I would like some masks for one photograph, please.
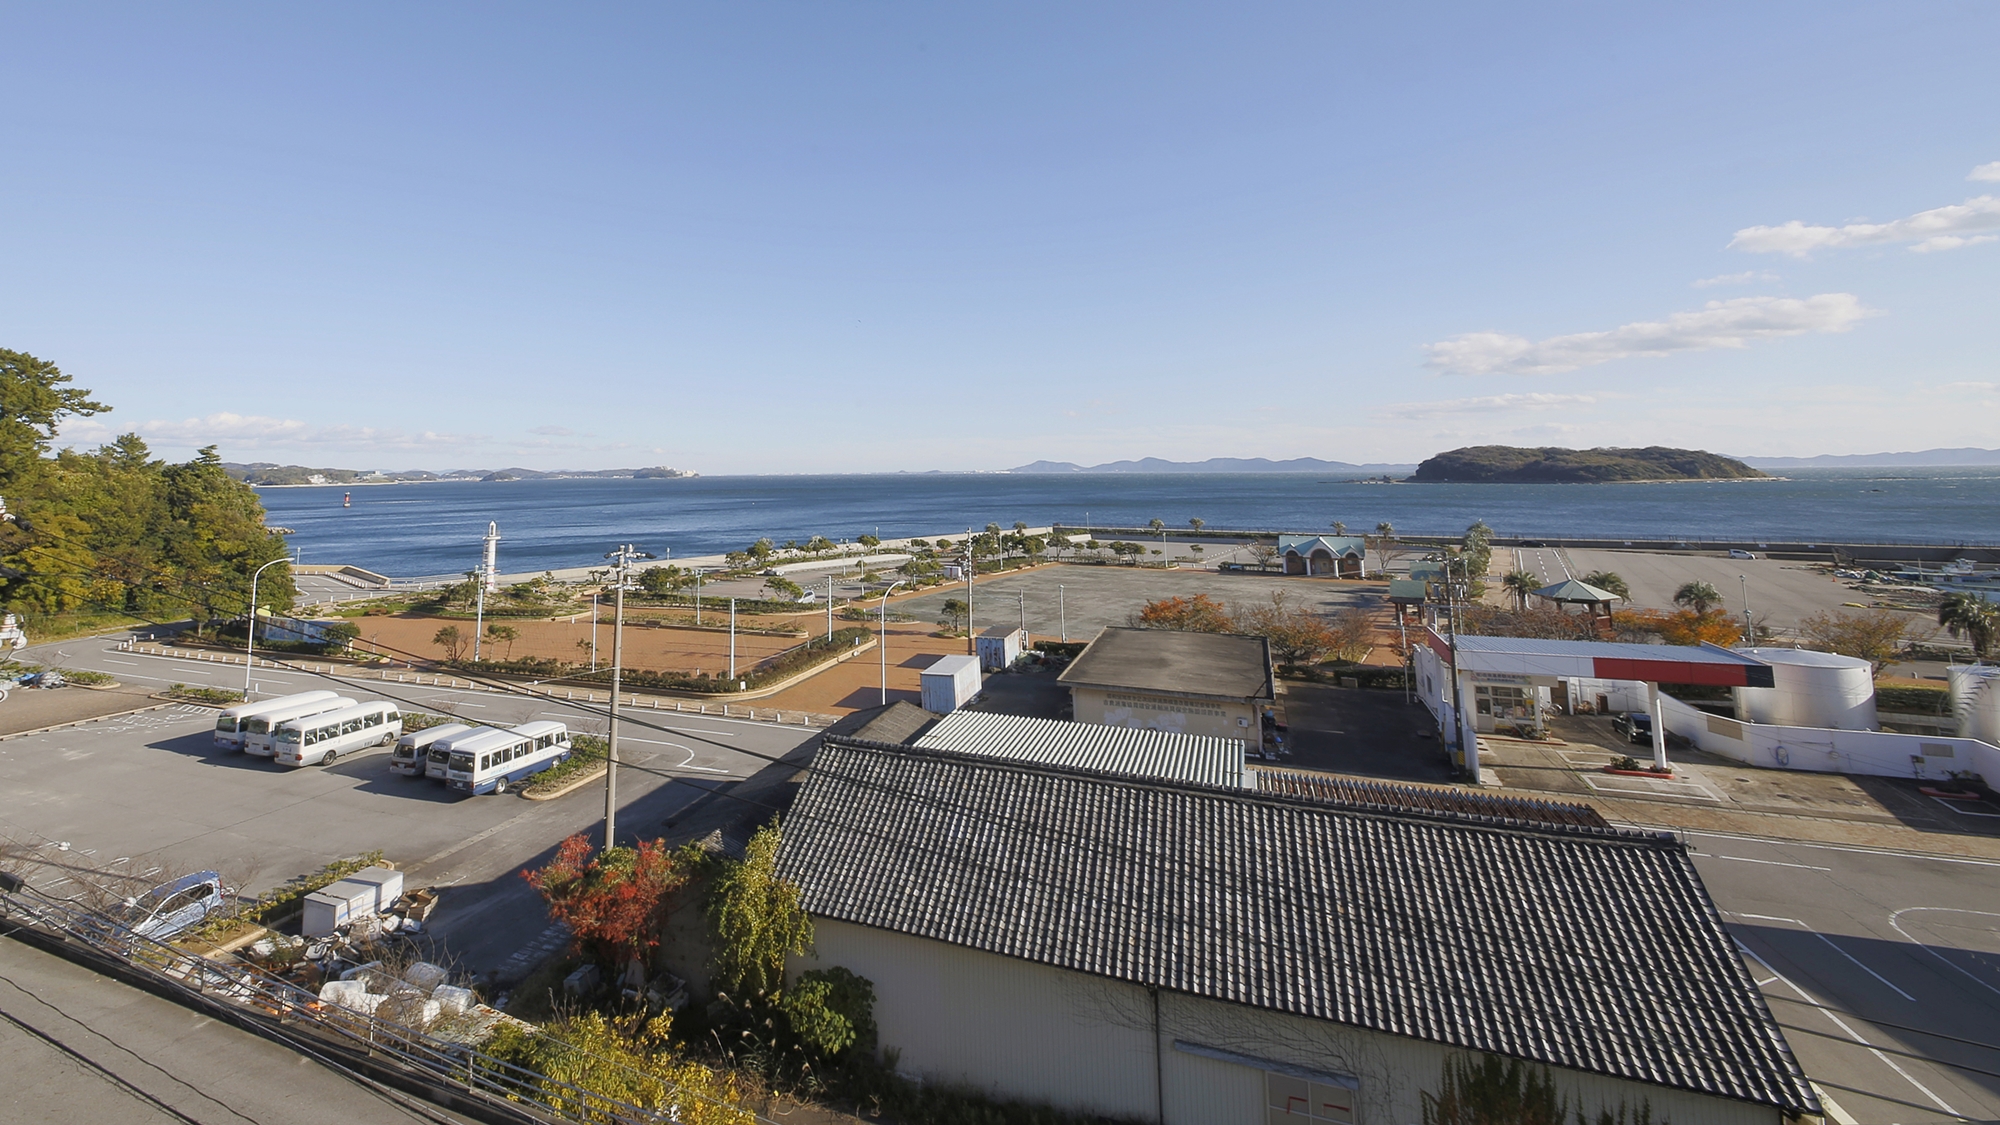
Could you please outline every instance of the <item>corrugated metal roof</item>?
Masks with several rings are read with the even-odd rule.
[[[946,717],[913,742],[919,747],[1115,773],[1224,786],[1244,786],[1246,743],[1240,740],[961,710]]]
[[[1248,792],[1089,773],[999,759],[827,739],[786,821],[780,863],[809,913],[1132,983],[1804,1113],[1820,1109],[1684,849],[1671,838],[1600,829],[1505,826],[1452,817],[1339,808]]]
[[[1486,636],[1461,633],[1455,637],[1459,652],[1555,656],[1591,659],[1612,659],[1763,666],[1759,660],[1716,646],[1655,645],[1631,643]]]
[[[1364,781],[1356,778],[1253,769],[1258,791],[1347,807],[1415,811],[1532,823],[1609,828],[1608,822],[1588,804],[1571,804],[1453,789]]]

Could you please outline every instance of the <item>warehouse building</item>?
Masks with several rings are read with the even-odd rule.
[[[1261,747],[1263,717],[1275,701],[1275,684],[1268,641],[1261,637],[1127,628],[1107,628],[1061,674],[1058,680],[1071,690],[1074,717],[1077,722],[1242,739]]]
[[[1486,1053],[1547,1065],[1560,1093],[1589,1116],[1639,1112],[1680,1125],[1783,1122],[1821,1109],[1682,846],[1670,836],[1408,809],[1371,808],[1068,769],[1002,758],[828,739],[786,818],[780,865],[815,921],[815,952],[794,967],[844,966],[873,982],[880,1047],[907,1076],[1088,1113],[1175,1124],[1416,1123],[1449,1058]]]

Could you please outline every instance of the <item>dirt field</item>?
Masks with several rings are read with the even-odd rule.
[[[629,614],[624,636],[624,662],[627,667],[648,670],[723,673],[728,669],[729,639],[727,632],[656,626]],[[581,618],[537,619],[507,618],[493,622],[515,628],[521,636],[513,642],[486,642],[481,655],[487,660],[538,657],[589,663],[592,626],[587,614]],[[361,642],[397,659],[440,659],[445,651],[431,640],[442,627],[454,624],[468,639],[466,652],[469,657],[473,622],[414,615],[356,617]],[[738,671],[743,671],[802,642],[799,638],[739,633],[736,642]],[[739,618],[739,629],[761,623],[809,629],[816,635],[824,631],[824,618],[763,619]],[[613,628],[607,619],[596,625],[599,667],[610,665]],[[726,610],[720,620],[726,624]]]

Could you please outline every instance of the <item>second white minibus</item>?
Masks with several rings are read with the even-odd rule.
[[[572,750],[565,726],[559,722],[529,723],[513,730],[496,730],[480,737],[452,740],[446,782],[452,789],[472,794],[505,793],[511,786],[568,758]]]
[[[213,737],[216,745],[230,749],[239,749],[243,746],[246,726],[250,719],[294,704],[335,699],[338,693],[328,690],[318,690],[240,704],[223,710],[218,716]]]
[[[287,765],[332,764],[342,754],[396,742],[402,733],[402,718],[394,703],[375,701],[292,720],[279,727],[274,736],[275,761]]]
[[[248,754],[268,757],[273,755],[273,732],[289,721],[354,706],[357,700],[342,696],[327,699],[289,704],[285,707],[251,716],[244,724],[243,749]]]
[[[429,748],[438,741],[474,729],[467,724],[454,722],[407,733],[399,739],[389,764],[390,772],[420,777],[425,776]]]

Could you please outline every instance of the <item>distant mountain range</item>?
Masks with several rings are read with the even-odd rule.
[[[1823,455],[1811,457],[1740,457],[1745,464],[1761,469],[1808,468],[1933,467],[1970,466],[2000,466],[2000,449],[1962,448],[1936,448],[1923,451],[1850,455]]]
[[[309,467],[271,463],[225,463],[222,467],[233,477],[255,486],[368,484],[433,481],[495,481],[584,478],[659,479],[694,477],[697,473],[666,467],[599,470],[547,471],[518,468],[494,470],[455,470],[439,472],[420,470],[391,472]]]
[[[1011,474],[1138,473],[1328,473],[1376,475],[1410,472],[1414,467],[1412,463],[1389,464],[1357,464],[1308,458],[1298,458],[1279,461],[1263,458],[1216,458],[1195,462],[1179,462],[1150,457],[1136,460],[1124,460],[1085,467],[1069,462],[1038,461],[1006,470]]]

